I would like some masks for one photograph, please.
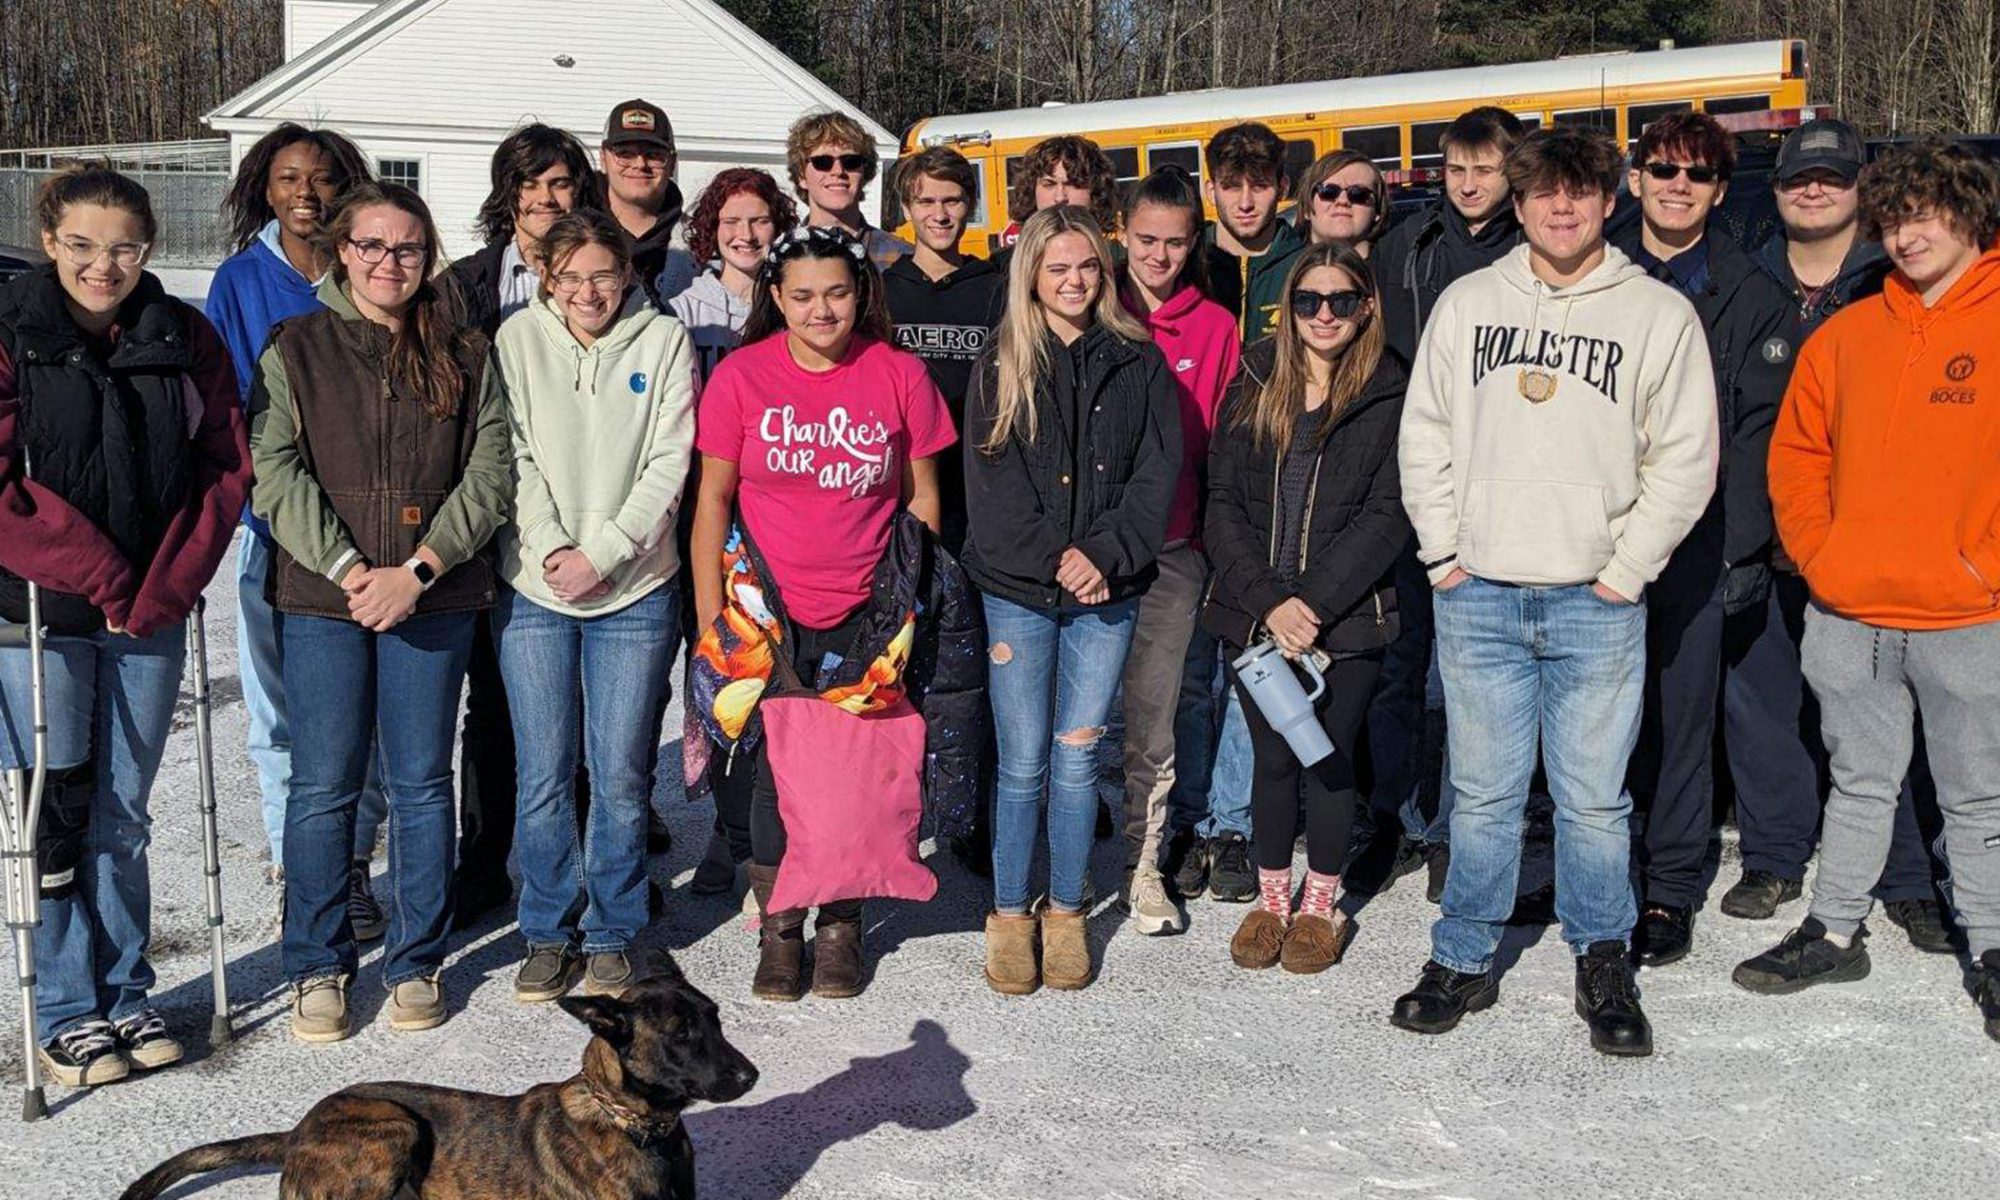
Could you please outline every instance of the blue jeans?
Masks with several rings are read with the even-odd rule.
[[[1170,833],[1189,829],[1205,839],[1230,831],[1250,837],[1250,783],[1253,763],[1246,724],[1234,689],[1227,686],[1218,639],[1197,626],[1189,642],[1175,720],[1176,779],[1170,794]]]
[[[287,889],[283,943],[284,970],[293,981],[355,970],[358,956],[348,915],[348,873],[356,816],[372,746],[379,743],[390,822],[387,944],[382,969],[387,986],[437,973],[445,958],[454,842],[453,735],[476,613],[416,615],[386,633],[374,633],[348,620],[288,614],[283,625],[284,682],[295,729],[284,848]]]
[[[1064,910],[1080,910],[1097,809],[1095,748],[1103,732],[1131,641],[1138,607],[1137,599],[1071,612],[1028,608],[989,594],[984,597],[989,648],[987,685],[999,745],[993,841],[995,907],[1003,913],[1025,913],[1030,899],[1028,879],[1046,791],[1051,904]]]
[[[49,639],[44,646],[50,769],[80,766],[95,753],[96,773],[76,891],[63,898],[41,902],[41,926],[35,931],[37,1038],[44,1044],[91,1018],[123,1019],[145,1006],[156,976],[146,956],[150,938],[149,793],[162,759],[184,666],[185,624],[176,624],[142,639],[107,633]],[[30,661],[26,650],[0,651],[0,767],[33,767]]]
[[[267,602],[265,590],[274,555],[271,546],[246,527],[240,535],[237,569],[239,675],[248,719],[248,752],[257,773],[262,801],[262,814],[273,864],[282,864],[285,809],[291,778],[291,737],[282,678],[281,632],[285,618]],[[355,825],[354,859],[370,858],[387,810],[379,781],[379,762],[371,759]]]
[[[1433,959],[1461,973],[1488,972],[1517,893],[1524,814],[1539,743],[1554,803],[1557,913],[1566,939],[1579,954],[1598,941],[1628,942],[1636,914],[1630,871],[1629,824],[1632,802],[1623,780],[1638,733],[1643,700],[1646,614],[1643,604],[1615,604],[1598,598],[1589,585],[1544,588],[1504,585],[1473,578],[1435,597],[1436,629],[1448,711],[1452,777],[1457,793],[1451,828],[1452,856],[1433,938]]]
[[[511,707],[517,764],[516,852],[522,874],[518,924],[529,945],[571,944],[580,932],[585,953],[621,952],[629,948],[650,917],[645,847],[653,762],[666,687],[679,639],[678,592],[671,582],[622,609],[584,619],[543,607],[511,589],[503,589],[493,613],[494,638]],[[581,740],[593,790],[580,843],[574,786]]]

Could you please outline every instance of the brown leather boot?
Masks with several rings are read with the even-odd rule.
[[[760,957],[753,977],[752,994],[759,999],[790,1002],[799,999],[803,989],[804,927],[806,909],[790,909],[773,912],[770,908],[770,899],[776,880],[777,868],[750,864],[748,875],[761,917],[759,941]]]
[[[858,996],[863,988],[862,937],[862,901],[857,899],[821,904],[815,924],[811,993],[818,997],[837,999]]]

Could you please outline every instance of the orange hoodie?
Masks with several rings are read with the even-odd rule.
[[[1846,617],[1874,625],[1911,630],[1955,628],[2000,619],[2000,245],[1983,254],[1936,305],[1927,308],[1900,270],[1889,277],[1882,295],[1852,304],[1810,337],[1800,352],[1771,442],[1768,479],[1780,538],[1821,604]]]

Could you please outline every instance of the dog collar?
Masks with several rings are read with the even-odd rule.
[[[641,1111],[622,1103],[593,1081],[585,1079],[586,1092],[603,1113],[607,1120],[643,1147],[669,1136],[679,1123],[679,1114],[669,1114],[664,1117]]]

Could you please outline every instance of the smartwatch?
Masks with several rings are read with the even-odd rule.
[[[414,555],[401,565],[410,570],[420,584],[422,589],[427,592],[437,582],[438,574],[421,556]]]

